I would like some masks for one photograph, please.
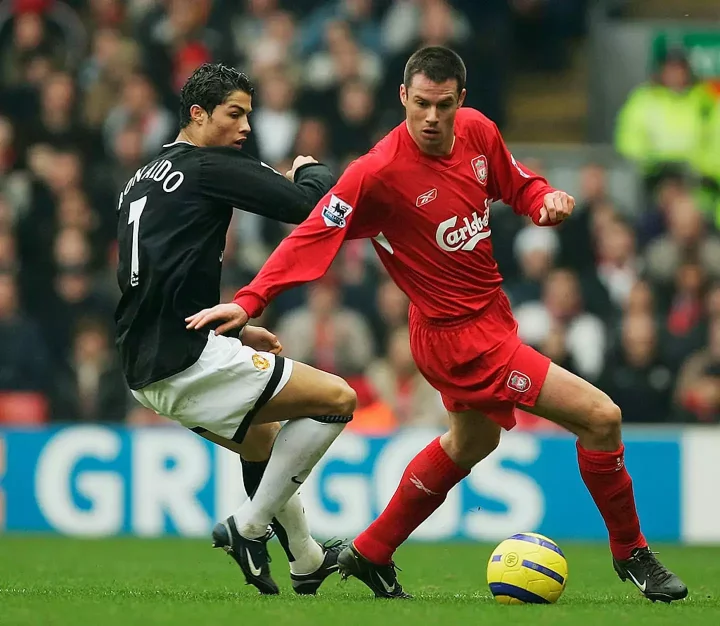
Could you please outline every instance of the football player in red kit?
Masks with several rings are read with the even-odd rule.
[[[342,552],[338,561],[343,576],[356,575],[379,597],[408,597],[397,580],[392,554],[441,504],[449,491],[498,446],[501,430],[513,428],[515,405],[554,422],[576,435],[580,473],[607,526],[614,568],[622,580],[630,579],[650,600],[670,601],[686,597],[688,588],[656,559],[641,532],[630,477],[625,467],[620,410],[606,394],[521,342],[492,252],[490,215],[492,202],[500,199],[539,226],[553,226],[570,216],[575,200],[517,162],[508,150],[496,126],[478,111],[464,107],[466,70],[461,57],[443,46],[418,50],[408,61],[400,94],[407,118],[368,153],[351,164],[331,191],[300,226],[282,242],[250,285],[240,290],[233,302],[204,310],[186,319],[191,330],[219,321],[218,334],[239,327],[260,314],[271,299],[284,290],[323,276],[346,239],[369,238],[392,278],[411,300],[409,317],[412,353],[422,374],[441,394],[449,415],[450,430],[427,446],[410,462],[393,497],[381,515]]]

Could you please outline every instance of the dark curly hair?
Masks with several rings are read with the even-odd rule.
[[[185,128],[191,122],[190,109],[191,105],[198,105],[211,115],[215,107],[223,103],[232,92],[241,91],[253,96],[254,88],[248,76],[230,67],[217,63],[206,63],[195,70],[180,91],[180,127]]]

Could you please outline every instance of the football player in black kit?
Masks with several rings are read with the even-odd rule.
[[[118,205],[119,283],[122,294],[116,313],[116,341],[129,387],[139,403],[186,426],[202,436],[241,455],[245,487],[250,497],[232,516],[214,526],[213,546],[222,548],[238,562],[248,582],[265,594],[279,593],[270,573],[266,541],[277,533],[289,558],[293,589],[300,594],[314,594],[326,577],[336,571],[340,542],[320,545],[311,537],[297,488],[350,420],[356,405],[355,392],[341,378],[280,356],[279,340],[264,328],[244,326],[239,339],[186,329],[186,317],[219,303],[222,254],[233,209],[247,211],[289,223],[301,223],[336,180],[327,168],[310,157],[298,157],[286,177],[240,150],[250,131],[253,88],[246,74],[218,64],[206,64],[195,71],[181,91],[180,133],[155,159],[137,171],[120,193]]]

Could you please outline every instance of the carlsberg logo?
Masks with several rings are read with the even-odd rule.
[[[436,232],[436,241],[441,249],[452,252],[460,250],[472,251],[478,242],[490,236],[491,232],[488,228],[490,208],[486,206],[481,218],[475,210],[471,217],[464,217],[460,226],[456,228],[459,218],[455,216],[440,223]]]

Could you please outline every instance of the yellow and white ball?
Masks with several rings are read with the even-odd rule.
[[[503,604],[546,604],[556,602],[565,588],[568,576],[568,566],[563,552],[551,539],[535,533],[519,533],[505,540],[497,546],[490,558],[487,569],[487,578],[490,589],[497,601]]]

